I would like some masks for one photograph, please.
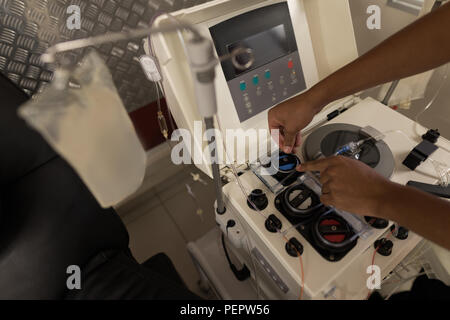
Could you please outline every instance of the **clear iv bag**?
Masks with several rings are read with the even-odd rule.
[[[102,60],[95,52],[91,51],[77,68],[72,71],[61,69],[56,70],[53,82],[45,91],[19,108],[19,114],[28,124],[39,132],[47,141],[76,171],[102,207],[110,207],[118,203],[136,191],[143,181],[146,165],[146,155],[133,126],[113,83],[111,75]]]

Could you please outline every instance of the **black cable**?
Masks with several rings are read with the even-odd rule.
[[[226,248],[224,235],[222,232],[222,243],[226,258],[229,264],[230,268],[238,281],[243,281],[247,280],[250,276],[250,272],[244,263],[242,270],[238,270],[234,264],[232,263],[227,250]],[[227,229],[228,231],[228,226]]]

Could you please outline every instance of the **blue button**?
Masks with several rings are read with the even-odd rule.
[[[256,85],[260,84],[259,83],[259,77],[258,76],[254,76],[253,79],[253,83]]]
[[[246,83],[245,82],[241,82],[240,85],[240,89],[241,91],[245,91],[247,87]]]
[[[270,79],[271,77],[271,72],[270,71],[266,71],[265,73],[265,77],[266,79]]]

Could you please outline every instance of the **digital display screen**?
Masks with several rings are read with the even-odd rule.
[[[270,29],[243,39],[227,46],[227,49],[230,54],[235,49],[239,47],[248,48],[252,49],[255,61],[252,66],[252,67],[246,70],[235,70],[236,75],[253,70],[271,62],[290,53],[286,32],[284,25],[279,25]],[[236,57],[236,59],[242,66],[249,62],[250,58],[249,54],[243,54]]]

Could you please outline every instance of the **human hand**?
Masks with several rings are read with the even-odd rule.
[[[301,141],[300,131],[310,123],[319,109],[315,99],[314,100],[310,92],[307,92],[299,96],[291,99],[271,109],[268,114],[269,129],[272,131],[275,130],[279,130],[279,141],[277,141],[281,150],[282,150],[286,153],[291,153],[296,151],[295,149],[300,145]]]
[[[318,160],[302,164],[296,169],[301,172],[310,171],[320,171],[320,181],[322,185],[322,191],[321,202],[326,205],[332,206],[338,209],[357,214],[369,216],[380,217],[379,209],[391,190],[394,184],[380,175],[374,170],[361,161],[348,158],[341,156],[337,156]]]

